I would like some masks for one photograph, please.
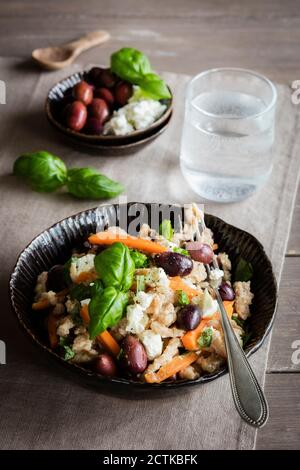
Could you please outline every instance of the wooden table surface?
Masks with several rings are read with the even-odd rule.
[[[143,50],[149,57],[155,69],[193,74],[211,67],[224,66],[236,66],[254,69],[265,74],[274,80],[288,84],[300,78],[299,61],[300,37],[300,13],[299,2],[292,0],[253,0],[249,1],[231,0],[212,0],[208,2],[197,0],[121,0],[71,0],[26,0],[12,0],[1,3],[0,24],[0,56],[22,57],[30,68],[29,58],[32,49],[71,40],[86,32],[98,29],[107,29],[113,37],[107,44],[87,52],[78,59],[81,64],[105,61],[112,51],[127,45]],[[266,380],[266,392],[270,407],[270,420],[266,427],[258,431],[257,449],[299,449],[300,437],[300,365],[292,362],[292,343],[300,338],[300,192],[298,192],[279,295],[279,305],[277,317],[273,331]]]

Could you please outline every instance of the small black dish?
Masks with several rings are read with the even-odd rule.
[[[125,136],[99,135],[91,135],[80,132],[73,131],[61,123],[61,115],[62,111],[61,104],[67,92],[76,84],[86,78],[88,71],[81,71],[73,74],[54,85],[48,92],[45,104],[45,110],[47,118],[51,125],[62,134],[75,143],[99,150],[99,154],[103,153],[107,150],[113,150],[115,154],[121,155],[125,150],[132,149],[143,146],[157,137],[165,130],[169,123],[172,115],[172,110],[173,96],[169,99],[163,101],[167,107],[163,115],[150,126],[142,130],[137,130]]]
[[[175,389],[198,385],[213,380],[227,372],[227,367],[214,374],[202,376],[196,380],[190,381],[165,382],[158,384],[139,383],[133,380],[118,377],[112,378],[104,377],[82,366],[66,362],[55,352],[49,348],[44,329],[31,309],[34,289],[37,277],[42,271],[50,269],[53,265],[66,262],[69,258],[74,247],[82,246],[90,233],[103,230],[106,225],[115,225],[118,221],[122,210],[122,221],[124,213],[128,215],[128,225],[132,219],[132,214],[140,211],[140,221],[143,217],[143,206],[145,212],[150,215],[149,225],[151,225],[151,206],[156,204],[142,204],[133,202],[122,205],[105,205],[78,213],[60,221],[37,236],[24,250],[19,257],[10,279],[10,296],[13,309],[21,326],[38,347],[66,368],[76,373],[78,378],[85,383],[99,386],[102,390],[108,387],[118,390],[123,394],[133,389],[137,393],[142,392],[169,391]],[[254,274],[251,285],[254,296],[254,300],[251,310],[252,314],[248,321],[248,327],[251,333],[251,337],[246,348],[247,357],[257,351],[270,331],[274,320],[277,302],[277,286],[271,264],[262,246],[255,237],[244,231],[235,227],[212,215],[206,214],[205,219],[207,226],[213,230],[215,242],[219,244],[219,249],[228,253],[234,266],[241,257],[252,263],[254,270]],[[160,211],[168,210],[169,205],[160,204]],[[182,216],[183,207],[178,208]]]

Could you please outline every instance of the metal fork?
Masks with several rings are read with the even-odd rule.
[[[224,334],[231,388],[234,402],[237,410],[242,418],[249,424],[260,429],[266,423],[269,415],[267,402],[263,392],[251,367],[242,348],[239,343],[231,325],[224,307],[218,288],[212,287],[220,309],[222,327]],[[204,219],[201,218],[196,233],[196,239],[200,241],[205,225]],[[212,262],[215,269],[219,267],[215,255]],[[209,278],[210,277],[211,269],[207,263],[205,267]]]

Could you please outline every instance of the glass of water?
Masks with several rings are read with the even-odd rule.
[[[183,175],[193,190],[205,199],[221,202],[231,202],[241,200],[251,195],[257,187],[266,181],[272,170],[272,147],[274,140],[274,127],[277,92],[272,82],[265,77],[249,70],[234,68],[219,68],[206,71],[194,77],[188,84],[186,93],[185,112],[180,158]]]

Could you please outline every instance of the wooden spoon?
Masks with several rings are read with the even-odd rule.
[[[59,46],[35,49],[32,53],[32,58],[44,68],[51,70],[61,69],[71,64],[78,55],[90,48],[106,42],[110,38],[110,34],[105,31],[95,31],[88,34],[75,41]]]

